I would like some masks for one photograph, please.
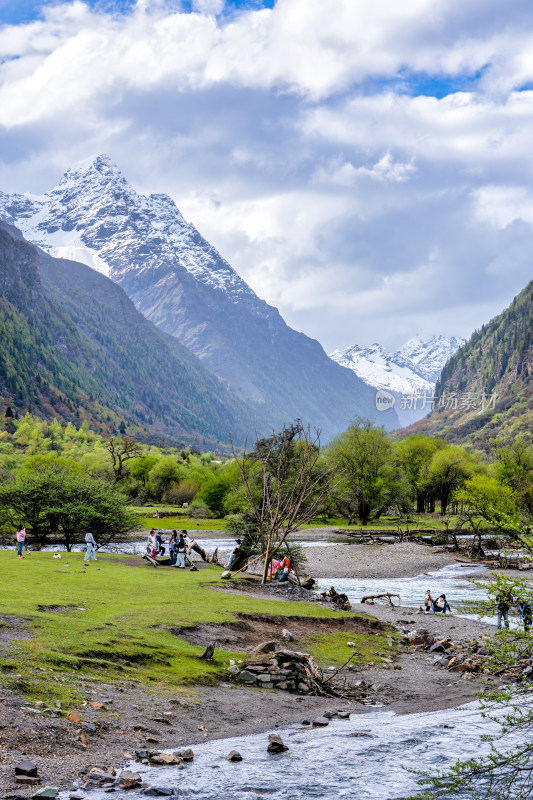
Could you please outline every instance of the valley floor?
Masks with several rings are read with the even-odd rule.
[[[238,657],[262,638],[280,638],[283,627],[294,629],[293,649],[308,651],[312,630],[339,629],[342,641],[359,636],[366,653],[363,665],[347,676],[348,683],[363,679],[369,686],[367,702],[404,713],[435,710],[469,702],[480,688],[479,680],[432,665],[426,652],[403,647],[391,626],[401,624],[455,639],[481,639],[488,629],[484,624],[454,616],[445,619],[417,614],[415,609],[356,606],[357,616],[334,612],[330,604],[287,602],[290,591],[263,590],[253,578],[222,584],[214,567],[195,573],[136,566],[140,560],[109,557],[83,572],[79,553],[52,570],[48,554],[32,554],[33,566],[22,579],[19,567],[30,567],[15,561],[12,553],[0,553],[0,577],[17,574],[17,586],[3,579],[0,596],[0,797],[31,797],[35,790],[14,783],[14,764],[25,757],[37,763],[42,783],[68,789],[75,785],[81,770],[90,764],[121,766],[138,748],[182,748],[205,740],[266,731],[341,708],[360,713],[369,707],[355,701],[304,696],[234,685],[224,675],[223,668],[194,672],[201,646],[217,637],[225,655]],[[367,546],[341,545],[308,548],[309,571],[332,578],[355,575],[412,576],[455,560],[450,555],[416,545]],[[152,681],[149,650],[158,639],[139,639],[138,649],[148,666],[135,665],[135,640],[135,621],[127,617],[136,601],[125,608],[118,594],[125,580],[131,596],[150,591],[162,610],[162,652],[170,671],[154,661]],[[110,585],[117,594],[116,606],[88,621],[83,612],[107,593]],[[71,609],[75,636],[66,648],[60,634]],[[18,613],[9,598],[24,587],[27,595]],[[109,649],[109,667],[100,652],[98,663],[87,653],[99,643],[100,650]],[[173,636],[167,636],[173,611],[189,628],[172,629]],[[382,660],[384,641],[391,633],[395,637],[388,662]],[[152,605],[145,594],[147,628],[154,629]],[[234,626],[235,613],[239,619],[262,620],[262,625]],[[114,669],[111,663],[112,649],[128,651]],[[198,610],[208,596],[216,612]],[[332,663],[338,664],[337,650],[331,647]],[[61,588],[52,589],[43,582],[57,581]],[[35,612],[37,598],[48,603]],[[227,755],[222,740],[219,753]],[[51,711],[42,713],[46,702]]]

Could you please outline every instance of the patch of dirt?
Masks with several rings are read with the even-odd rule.
[[[169,628],[170,632],[182,638],[193,645],[206,646],[214,642],[219,648],[245,651],[250,650],[262,642],[274,640],[285,648],[288,642],[282,637],[282,630],[287,629],[293,636],[296,649],[299,641],[308,639],[310,635],[319,632],[332,633],[338,631],[354,634],[365,634],[387,630],[389,626],[371,618],[355,617],[347,617],[335,619],[328,618],[254,614],[236,614],[238,622],[216,624],[207,623],[189,627]]]
[[[80,610],[82,609],[74,605],[38,605],[38,610],[42,612],[51,613],[67,613],[73,609]]]
[[[27,628],[27,622],[24,618],[13,615],[0,615],[0,652],[5,652],[10,642],[24,640],[29,641],[34,637]]]

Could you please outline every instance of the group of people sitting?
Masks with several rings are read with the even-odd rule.
[[[497,626],[499,630],[502,628],[502,621],[506,629],[509,629],[509,611],[513,606],[519,615],[524,628],[525,633],[529,635],[532,624],[532,611],[531,604],[526,600],[518,598],[514,598],[511,592],[507,591],[499,595],[496,600],[497,622]]]
[[[427,613],[444,613],[451,612],[451,609],[447,601],[446,596],[443,592],[436,600],[432,597],[430,588],[426,592],[424,600],[424,606],[423,610]]]
[[[147,552],[153,558],[165,555],[167,544],[168,547],[171,566],[179,568],[185,569],[187,556],[193,551],[198,552],[204,561],[208,559],[205,552],[198,544],[195,540],[190,540],[186,530],[182,530],[179,534],[176,530],[172,530],[167,543],[163,538],[163,532],[159,531],[151,530],[148,537],[147,546]]]

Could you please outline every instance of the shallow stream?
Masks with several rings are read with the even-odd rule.
[[[172,767],[149,767],[133,762],[126,767],[142,774],[145,782],[153,786],[179,789],[179,797],[197,800],[250,800],[255,797],[265,796],[280,800],[309,800],[313,798],[357,800],[402,800],[417,791],[416,779],[406,768],[435,772],[453,764],[457,759],[479,755],[488,746],[480,742],[481,735],[498,731],[497,725],[481,716],[476,703],[461,709],[451,709],[437,712],[401,715],[386,710],[354,715],[348,720],[333,719],[327,728],[314,728],[299,726],[277,732],[290,748],[286,753],[275,755],[267,754],[268,733],[208,742],[194,746],[195,759],[182,770]],[[228,762],[225,757],[232,749],[239,750],[244,760],[239,763]],[[122,799],[142,796],[130,791],[117,792],[112,796]],[[93,800],[104,800],[105,794],[97,790],[88,796]],[[66,791],[60,795],[61,800],[68,800]]]
[[[388,592],[400,595],[402,606],[418,608],[423,602],[426,591],[429,588],[434,599],[444,593],[453,611],[458,610],[465,601],[485,599],[486,594],[483,590],[476,587],[469,577],[480,579],[488,575],[488,569],[483,566],[457,563],[433,571],[422,573],[414,577],[402,578],[332,578],[319,580],[320,591],[328,590],[333,584],[338,592],[347,594],[350,602],[359,603],[364,595],[374,595]],[[393,603],[399,602],[394,598]]]

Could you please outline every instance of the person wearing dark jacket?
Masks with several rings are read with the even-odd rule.
[[[504,622],[505,628],[509,630],[509,612],[512,602],[512,597],[509,592],[505,592],[497,596],[497,627],[499,631],[502,626],[502,619]]]

